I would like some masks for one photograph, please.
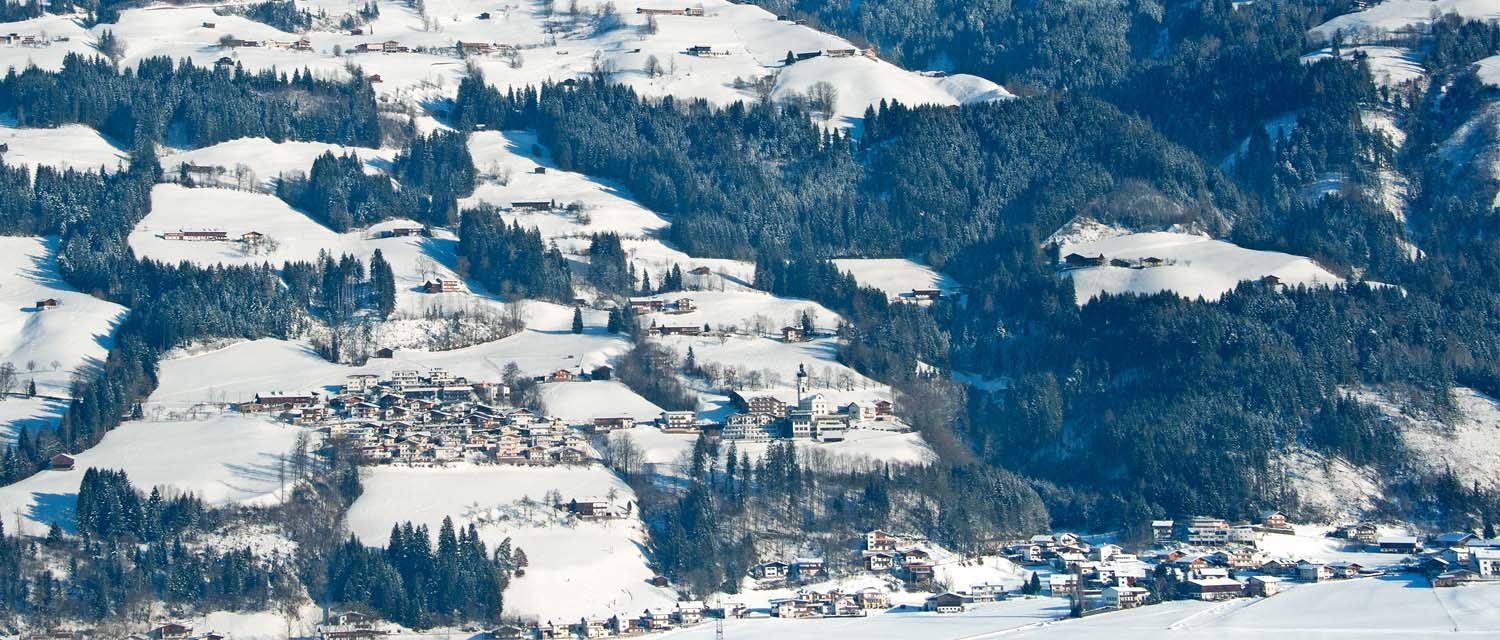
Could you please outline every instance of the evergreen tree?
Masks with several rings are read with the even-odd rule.
[[[581,308],[575,306],[573,315],[571,329],[573,334],[581,334],[584,330],[584,321]]]

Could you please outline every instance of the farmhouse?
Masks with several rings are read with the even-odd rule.
[[[1288,519],[1285,513],[1276,510],[1265,512],[1260,515],[1260,521],[1262,526],[1268,529],[1284,530],[1288,528]]]
[[[38,311],[42,311],[58,307],[62,303],[54,297],[36,301],[35,307]]]
[[[1317,582],[1333,578],[1334,572],[1326,563],[1303,560],[1297,563],[1297,575],[1300,580],[1308,582]]]
[[[1077,268],[1102,266],[1106,263],[1106,259],[1104,255],[1092,256],[1087,256],[1075,253],[1071,253],[1064,257],[1065,264],[1069,267]]]
[[[1233,598],[1240,595],[1242,588],[1238,581],[1225,577],[1215,577],[1211,578],[1191,578],[1181,583],[1184,593],[1194,598],[1202,600],[1217,600]]]
[[[1280,591],[1282,587],[1282,583],[1280,578],[1275,576],[1253,576],[1246,582],[1246,588],[1247,594],[1252,596],[1267,597],[1274,595]]]
[[[629,429],[635,427],[635,419],[632,417],[596,417],[593,422],[593,430],[600,433],[623,429]]]
[[[173,232],[167,232],[163,234],[163,238],[167,240],[196,241],[227,241],[228,237],[227,232],[215,230],[202,230],[196,231],[181,230]]]
[[[53,456],[49,461],[49,465],[52,470],[63,471],[69,471],[74,469],[76,462],[74,457],[65,453],[60,453]]]
[[[925,604],[925,608],[929,611],[933,611],[939,613],[959,613],[965,610],[965,606],[964,599],[961,595],[950,592],[946,592],[929,597]]]
[[[663,411],[658,419],[659,428],[664,432],[673,433],[695,433],[699,430],[696,425],[696,414],[692,411]]]
[[[1431,544],[1434,548],[1447,549],[1464,548],[1468,546],[1470,542],[1474,541],[1477,537],[1471,533],[1465,532],[1450,532],[1435,536],[1430,540]]]
[[[589,519],[612,517],[617,514],[610,501],[601,497],[586,497],[572,499],[568,503],[557,505],[559,509],[565,510],[570,514],[580,518]]]
[[[450,279],[441,279],[424,283],[423,291],[430,294],[435,293],[451,293],[460,291],[460,285],[459,281]]]
[[[555,209],[555,203],[550,200],[548,201],[515,201],[511,203],[511,210],[518,211],[547,212]]]
[[[1414,536],[1386,536],[1378,539],[1379,552],[1388,553],[1410,554],[1418,552],[1421,548],[1418,539]]]
[[[1137,607],[1144,603],[1146,597],[1149,593],[1148,589],[1132,586],[1108,586],[1102,590],[1103,599],[1106,605],[1122,609]]]
[[[759,580],[781,580],[787,578],[791,566],[787,563],[778,561],[770,561],[756,565],[750,569],[750,576]]]
[[[667,326],[665,325],[652,328],[656,334],[662,336],[674,335],[695,336],[702,335],[704,329],[700,326],[694,325],[689,325]]]
[[[264,394],[257,394],[251,404],[255,406],[250,411],[299,409],[314,406],[317,402],[316,394],[288,394],[280,392],[273,392]]]

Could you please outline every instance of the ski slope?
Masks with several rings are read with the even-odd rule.
[[[214,505],[254,502],[273,498],[280,487],[280,460],[305,430],[258,417],[223,415],[205,419],[165,422],[128,421],[107,434],[98,445],[77,454],[75,471],[44,471],[11,485],[0,487],[0,513],[20,520],[23,532],[42,536],[53,521],[71,530],[78,489],[84,470],[90,467],[124,469],[133,484],[144,491],[158,485],[177,492],[192,492]]]
[[[1155,257],[1168,261],[1167,265],[1141,269],[1107,266],[1077,269],[1065,273],[1074,280],[1078,304],[1083,304],[1103,293],[1151,293],[1170,291],[1186,298],[1217,299],[1243,281],[1274,275],[1285,285],[1328,286],[1338,284],[1344,281],[1306,258],[1278,252],[1251,250],[1205,236],[1178,232],[1146,232],[1129,234],[1078,243],[1066,242],[1061,246],[1061,255],[1073,253],[1091,256],[1102,254],[1108,259],[1136,259]]]
[[[444,517],[452,517],[457,527],[473,523],[491,550],[508,536],[514,548],[524,549],[529,561],[525,575],[514,580],[505,593],[506,615],[546,621],[571,622],[584,615],[606,616],[622,612],[638,613],[648,607],[669,606],[677,600],[672,591],[647,584],[652,575],[642,551],[647,541],[643,526],[634,515],[617,520],[575,523],[541,501],[547,492],[556,489],[565,499],[614,495],[620,507],[635,500],[630,488],[603,467],[466,466],[443,468],[376,467],[364,480],[364,491],[348,512],[348,527],[368,545],[384,546],[392,526],[405,521],[427,525],[435,535]]]

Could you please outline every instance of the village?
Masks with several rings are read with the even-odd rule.
[[[429,466],[463,462],[531,465],[585,464],[598,457],[588,438],[647,425],[664,433],[702,435],[712,440],[763,442],[774,440],[798,440],[826,443],[842,441],[851,427],[896,432],[910,429],[896,417],[893,404],[889,400],[833,406],[821,393],[805,393],[807,372],[799,368],[797,402],[787,403],[774,396],[729,393],[737,411],[720,423],[701,419],[694,410],[664,411],[653,421],[640,421],[631,416],[603,415],[575,424],[522,407],[508,406],[509,388],[497,382],[470,381],[438,367],[424,372],[413,369],[394,370],[387,379],[370,373],[350,374],[337,392],[326,397],[316,392],[264,392],[233,407],[240,413],[269,415],[288,423],[315,428],[358,445],[362,458],[369,463]],[[586,372],[560,369],[532,380],[539,385],[611,380],[613,368],[603,365]],[[391,358],[394,351],[382,348],[375,357]],[[448,290],[439,282],[429,290]]]
[[[1299,535],[1282,512],[1272,510],[1255,523],[1231,523],[1213,516],[1151,521],[1152,540],[1136,554],[1113,542],[1090,542],[1075,533],[1040,534],[999,546],[999,557],[975,558],[953,553],[920,536],[871,530],[852,541],[859,549],[836,571],[821,556],[766,560],[751,568],[740,594],[720,594],[708,601],[682,600],[673,606],[582,618],[574,622],[545,621],[515,622],[490,629],[477,637],[512,640],[633,636],[737,618],[811,619],[861,617],[890,613],[960,614],[976,607],[1012,599],[1059,597],[1068,603],[1068,617],[1087,617],[1174,600],[1219,601],[1238,598],[1268,598],[1301,584],[1405,574],[1421,577],[1435,589],[1482,581],[1500,581],[1500,539],[1487,540],[1463,531],[1425,537],[1380,535],[1375,524],[1363,523],[1337,527],[1327,534],[1349,553],[1401,555],[1387,563],[1292,558],[1260,549],[1267,537]],[[319,628],[320,638],[379,638],[395,630],[358,613],[337,614]],[[936,568],[976,563],[1014,563],[1023,577],[958,584],[943,580]],[[581,520],[619,517],[618,506],[603,498],[579,498],[556,503],[555,508]]]

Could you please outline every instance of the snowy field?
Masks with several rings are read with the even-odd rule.
[[[166,174],[171,175],[183,164],[224,168],[225,173],[220,178],[220,185],[236,186],[236,169],[242,166],[248,170],[243,188],[272,189],[276,178],[284,173],[308,173],[317,157],[329,152],[341,156],[352,153],[364,162],[367,174],[389,167],[397,152],[393,149],[379,149],[343,146],[329,143],[298,141],[275,142],[266,138],[240,138],[196,149],[176,150],[163,156],[160,162]]]
[[[349,529],[369,545],[380,546],[386,542],[392,525],[406,521],[427,525],[435,533],[444,517],[452,516],[457,527],[475,523],[490,549],[509,536],[513,546],[524,550],[530,562],[525,576],[515,580],[505,594],[507,615],[569,623],[583,615],[635,614],[648,607],[668,606],[678,600],[670,590],[650,586],[647,581],[653,576],[642,553],[645,537],[642,524],[634,516],[606,522],[572,523],[548,505],[524,503],[526,498],[539,502],[549,490],[557,490],[564,498],[605,497],[613,490],[621,507],[635,499],[630,489],[612,473],[600,466],[574,467],[464,466],[438,469],[377,467],[364,480],[365,491],[348,512]]]
[[[396,280],[398,313],[418,318],[431,308],[449,311],[480,308],[499,309],[501,300],[490,295],[471,295],[483,287],[474,281],[465,281],[456,274],[458,240],[454,232],[436,228],[430,236],[381,237],[382,232],[393,228],[421,226],[409,220],[390,220],[346,233],[335,233],[273,195],[220,188],[192,188],[164,183],[153,188],[151,212],[130,232],[129,243],[138,256],[172,262],[187,260],[201,265],[220,264],[250,265],[268,263],[278,267],[286,261],[316,261],[322,251],[336,256],[347,252],[367,262],[377,248],[391,265]],[[230,241],[189,241],[165,239],[166,232],[209,229],[227,232]],[[439,279],[460,280],[463,291],[427,295],[421,291],[424,282]],[[557,314],[548,303],[527,303],[533,319],[547,320]],[[270,240],[257,248],[236,239],[249,231],[262,233]]]
[[[1500,632],[1500,583],[1449,589],[1429,589],[1423,581],[1402,576],[1300,585],[1268,599],[1237,599],[1221,603],[1178,601],[1076,620],[1058,620],[1068,612],[1065,599],[1033,598],[972,606],[959,615],[894,611],[853,619],[792,620],[772,619],[728,621],[725,625],[725,636],[753,640],[819,640],[832,637],[888,639],[971,640],[998,638],[1028,638],[1072,640],[1127,640],[1165,638],[1196,640],[1283,638],[1312,639],[1493,637]],[[695,640],[715,637],[712,624],[662,636]]]
[[[908,297],[913,289],[937,289],[947,293],[957,290],[958,284],[954,279],[927,266],[911,260],[897,258],[893,259],[834,259],[834,264],[840,269],[851,274],[860,285],[880,289],[892,300]]]
[[[0,118],[0,142],[9,148],[0,155],[6,165],[14,167],[26,167],[34,173],[37,166],[50,166],[58,169],[99,170],[114,171],[128,161],[128,153],[88,126],[80,125],[67,125],[55,128],[17,128],[13,117]]]
[[[5,24],[5,32],[25,35],[44,36],[53,42],[45,46],[0,45],[0,69],[14,69],[18,72],[32,65],[45,70],[60,70],[65,57],[70,53],[97,55],[95,35],[84,29],[75,16],[49,14],[37,18]]]
[[[753,264],[735,260],[691,257],[662,240],[670,223],[667,219],[634,201],[630,192],[612,182],[558,169],[548,151],[537,143],[536,135],[527,131],[478,132],[470,136],[469,146],[481,178],[474,194],[459,203],[464,209],[486,203],[503,209],[518,201],[549,201],[578,210],[545,212],[509,211],[501,214],[506,221],[537,229],[545,238],[557,242],[562,251],[580,265],[587,262],[586,252],[593,234],[611,232],[620,235],[629,263],[651,274],[655,282],[675,264],[686,272],[705,266],[711,273],[704,275],[685,273],[684,279],[689,288],[713,290],[748,290],[754,269]],[[545,173],[534,173],[540,167]]]
[[[700,368],[712,364],[726,370],[725,377],[733,370],[733,381],[730,385],[749,395],[772,395],[789,404],[796,403],[796,376],[799,366],[804,366],[811,379],[807,395],[820,392],[834,405],[843,406],[853,401],[868,402],[891,399],[890,387],[862,375],[837,360],[838,340],[834,338],[821,338],[802,342],[788,343],[776,339],[736,336],[714,337],[665,336],[653,339],[675,351],[681,359],[691,347],[696,363]],[[705,405],[713,402],[714,398],[705,398]],[[712,412],[709,417],[723,417]]]
[[[615,381],[549,383],[541,386],[541,396],[545,414],[562,419],[570,424],[591,424],[595,417],[632,417],[639,421],[654,420],[661,414],[662,409],[639,395],[622,383]]]
[[[1455,13],[1463,17],[1482,21],[1500,18],[1500,5],[1490,0],[1385,0],[1360,11],[1336,17],[1312,29],[1310,33],[1315,38],[1326,39],[1341,31],[1352,36],[1366,33],[1382,34],[1398,30],[1406,26],[1427,24],[1435,15]]]
[[[257,417],[221,416],[201,420],[172,422],[129,421],[109,432],[99,444],[76,455],[75,471],[44,471],[17,483],[0,488],[0,513],[19,518],[26,533],[42,536],[52,521],[70,529],[78,490],[84,472],[88,467],[123,469],[134,485],[143,490],[162,485],[178,492],[193,492],[211,504],[245,503],[272,498],[279,489],[280,458],[291,449],[302,429]]]
[[[1251,250],[1205,236],[1178,232],[1147,232],[1128,234],[1091,241],[1063,244],[1060,252],[1130,260],[1156,256],[1169,262],[1164,266],[1140,269],[1106,266],[1072,270],[1067,273],[1074,280],[1078,303],[1083,304],[1103,293],[1150,293],[1170,291],[1187,298],[1215,300],[1244,280],[1257,280],[1267,275],[1276,275],[1284,285],[1326,286],[1341,283],[1341,279],[1306,258],[1278,252]]]
[[[545,15],[539,3],[514,1],[438,0],[415,6],[392,0],[378,0],[380,16],[364,26],[365,34],[358,36],[319,25],[306,34],[289,33],[237,16],[215,14],[212,7],[158,5],[122,11],[117,23],[85,30],[74,16],[50,16],[13,24],[16,32],[69,38],[40,47],[0,46],[0,66],[57,68],[68,52],[93,54],[99,34],[110,29],[125,44],[121,65],[132,66],[149,57],[189,58],[203,67],[225,56],[250,71],[307,69],[323,77],[346,78],[350,64],[382,79],[374,88],[383,99],[422,101],[452,96],[470,61],[501,89],[579,77],[593,70],[597,61],[613,69],[613,79],[646,95],[702,98],[719,105],[756,99],[753,83],[767,77],[770,97],[780,99],[805,94],[814,82],[829,81],[838,93],[828,122],[836,126],[856,126],[866,107],[888,98],[910,103],[951,105],[1007,98],[1011,95],[995,83],[967,74],[947,77],[906,70],[856,51],[848,57],[816,57],[782,69],[786,54],[856,49],[847,40],[782,20],[758,7],[715,0],[701,3],[705,17],[660,16],[653,34],[637,8],[671,6],[658,0],[620,0],[615,2],[621,22],[618,28],[600,31],[588,17],[605,4],[599,0],[581,0],[578,19],[561,8],[555,17]],[[513,45],[522,53],[514,59],[478,54],[465,60],[454,54],[455,41]],[[330,21],[357,8],[352,2],[318,0],[303,4],[327,12]],[[394,40],[411,51],[402,53],[356,53],[358,45]],[[265,46],[224,48],[217,43],[225,36],[265,42]],[[711,46],[714,56],[693,56],[686,52],[691,46]],[[649,77],[644,70],[649,58],[656,57],[662,73]],[[311,51],[297,51],[287,45],[307,37]]]
[[[268,339],[243,342],[193,355],[179,354],[162,361],[159,387],[146,410],[183,411],[196,404],[249,401],[259,391],[327,391],[345,383],[346,376],[361,372],[387,376],[392,370],[441,368],[476,381],[499,381],[506,364],[515,361],[525,375],[539,375],[560,369],[587,371],[606,362],[626,349],[625,339],[598,332],[575,334],[565,331],[527,330],[504,339],[457,350],[436,352],[399,349],[392,359],[370,359],[364,366],[354,367],[325,362],[305,342]]]
[[[748,291],[695,291],[667,293],[651,297],[671,303],[684,298],[693,300],[694,310],[684,313],[659,312],[641,313],[638,317],[643,326],[702,326],[706,324],[716,330],[720,329],[779,335],[783,326],[799,326],[803,313],[811,313],[817,330],[829,332],[836,330],[841,316],[813,301],[780,297],[764,292]]]
[[[1358,53],[1363,53],[1367,58],[1372,77],[1378,86],[1395,87],[1410,81],[1422,82],[1426,77],[1426,72],[1421,63],[1419,54],[1405,47],[1381,46],[1372,45],[1345,47],[1341,50],[1341,57],[1346,60],[1353,60]],[[1332,48],[1324,48],[1302,57],[1304,63],[1312,62],[1332,57]]]
[[[100,300],[75,290],[62,281],[57,271],[56,238],[0,237],[0,361],[15,366],[19,382],[13,392],[22,392],[27,381],[35,380],[40,395],[67,398],[72,373],[84,365],[103,362],[113,342],[113,333],[127,311],[121,306]],[[55,419],[66,407],[59,401],[11,398],[0,403],[0,435],[10,436],[24,420]],[[60,306],[42,311],[36,307],[37,301],[57,298]]]
[[[1477,73],[1480,79],[1489,85],[1500,86],[1500,56],[1491,56],[1481,59],[1477,64]]]

